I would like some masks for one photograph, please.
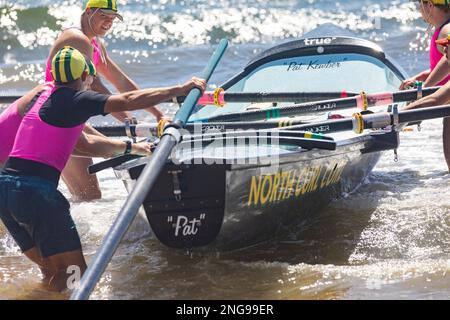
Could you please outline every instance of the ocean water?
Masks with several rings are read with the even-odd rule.
[[[373,172],[358,190],[337,200],[313,218],[293,227],[286,236],[245,250],[206,257],[168,249],[150,237],[147,222],[139,215],[91,298],[98,299],[450,299],[450,256],[449,175],[442,152],[442,125],[440,119],[423,123],[421,132],[402,133],[402,144],[399,150],[399,162],[394,162],[392,152],[386,152]],[[209,1],[133,0],[119,2],[126,22],[116,24],[106,39],[111,57],[141,86],[163,86],[181,82],[200,71],[220,38],[227,37],[231,42],[230,48],[210,82],[213,87],[238,72],[256,54],[273,45],[297,38],[324,23],[332,23],[360,37],[376,42],[411,75],[427,68],[429,32],[411,1],[356,1],[302,0],[298,1],[236,0]],[[0,0],[0,93],[25,92],[43,79],[44,67],[50,45],[62,27],[76,23],[81,1]],[[99,175],[104,198],[87,204],[71,201],[72,210],[88,260],[93,256],[126,197],[126,190],[110,170]],[[52,294],[39,288],[40,271],[23,256],[0,223],[0,299],[66,299],[68,294]],[[94,119],[94,123],[113,122],[111,118]],[[168,104],[164,109],[171,114],[176,110]],[[140,118],[151,120],[145,114],[137,113]],[[71,199],[65,186],[61,185],[63,192]]]

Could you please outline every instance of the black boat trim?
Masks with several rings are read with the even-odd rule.
[[[291,136],[281,136],[277,135],[276,137],[266,136],[263,138],[267,138],[268,145],[271,145],[274,140],[277,145],[286,145],[284,144],[294,145],[308,150],[313,149],[336,150],[336,142],[329,140],[324,140]],[[253,145],[255,141],[260,141],[262,137],[259,135],[241,135],[239,136],[225,136],[216,138],[212,136],[209,137],[212,139],[204,139],[203,137],[196,139],[185,139],[180,145],[180,149],[187,145],[190,146],[202,143],[202,147],[206,147],[211,144],[216,143],[221,140],[226,141],[227,147],[230,147],[228,140],[232,140],[234,146]]]
[[[125,155],[120,155],[106,160],[101,162],[96,163],[88,167],[88,173],[90,174],[94,174],[101,171],[105,170],[109,168],[113,168],[118,166],[121,164],[137,158],[141,158],[143,156],[131,154],[123,154]]]

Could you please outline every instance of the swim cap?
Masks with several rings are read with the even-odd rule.
[[[88,0],[86,6],[85,5],[85,10],[89,8],[96,8],[101,9],[101,11],[107,14],[115,15],[117,17],[122,21],[123,21],[123,17],[117,12],[117,1],[115,0]]]
[[[52,75],[55,82],[60,83],[68,83],[78,79],[81,77],[84,71],[89,71],[86,61],[83,55],[76,49],[69,46],[65,46],[64,48],[60,49],[52,59],[51,70]]]
[[[89,74],[90,75],[94,77],[98,76],[97,75],[97,72],[95,67],[93,63],[90,59],[87,59],[85,58],[87,66],[87,70]]]

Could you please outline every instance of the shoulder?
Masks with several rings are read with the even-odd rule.
[[[55,90],[52,94],[52,105],[56,106],[60,109],[65,109],[85,107],[89,108],[93,106],[100,105],[105,103],[109,96],[92,91],[78,91],[74,89],[66,87],[62,87]]]
[[[28,92],[23,96],[19,99],[17,101],[17,107],[21,115],[23,116],[28,106],[33,100],[36,96],[39,93],[43,91],[47,88],[46,84],[40,84]]]
[[[88,99],[92,99],[105,98],[107,99],[110,95],[103,94],[95,91],[89,90],[82,90],[84,91],[80,91],[76,92],[74,96],[78,98],[79,97],[85,98]]]
[[[84,90],[86,91],[79,91],[75,93],[73,97],[75,105],[76,104],[91,105],[96,105],[103,106],[110,96],[111,95],[108,95],[93,91],[89,90]]]
[[[69,46],[73,47],[77,49],[84,54],[90,56],[92,55],[92,46],[89,39],[81,30],[74,28],[70,28],[63,31],[57,39],[54,44],[50,52],[50,57],[52,58],[56,52],[60,49],[65,46]]]
[[[77,91],[71,88],[64,87],[60,87],[55,89],[53,93],[51,94],[51,98],[52,104],[61,104],[68,105],[72,102]]]
[[[89,39],[80,29],[76,28],[68,28],[63,31],[58,38],[58,40],[77,40],[90,43]]]
[[[448,23],[442,27],[440,31],[439,38],[447,38],[448,34],[449,32],[450,34],[450,23]]]
[[[48,89],[48,85],[44,83],[37,86],[28,92],[18,100],[25,102],[23,103],[29,103],[37,94],[42,92],[47,89]]]
[[[71,28],[64,31],[61,35],[57,41],[58,42],[60,42],[61,46],[68,45],[69,45],[80,50],[83,48],[93,48],[89,39],[82,31],[75,28]]]

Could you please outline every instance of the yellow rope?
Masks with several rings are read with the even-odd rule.
[[[220,88],[215,89],[214,94],[214,105],[217,107],[222,107],[226,104],[223,102],[221,102],[219,98],[220,94],[220,93],[224,91],[224,89],[219,87]]]
[[[364,124],[363,117],[361,113],[357,113],[353,114],[353,116],[356,120],[357,124],[357,127],[353,130],[358,134],[359,134],[363,133],[364,129]]]
[[[362,103],[362,109],[363,111],[367,111],[369,106],[367,95],[363,90],[360,94],[361,95]]]
[[[157,133],[158,137],[161,137],[164,131],[165,126],[169,123],[168,119],[162,117],[158,123],[157,128]]]

